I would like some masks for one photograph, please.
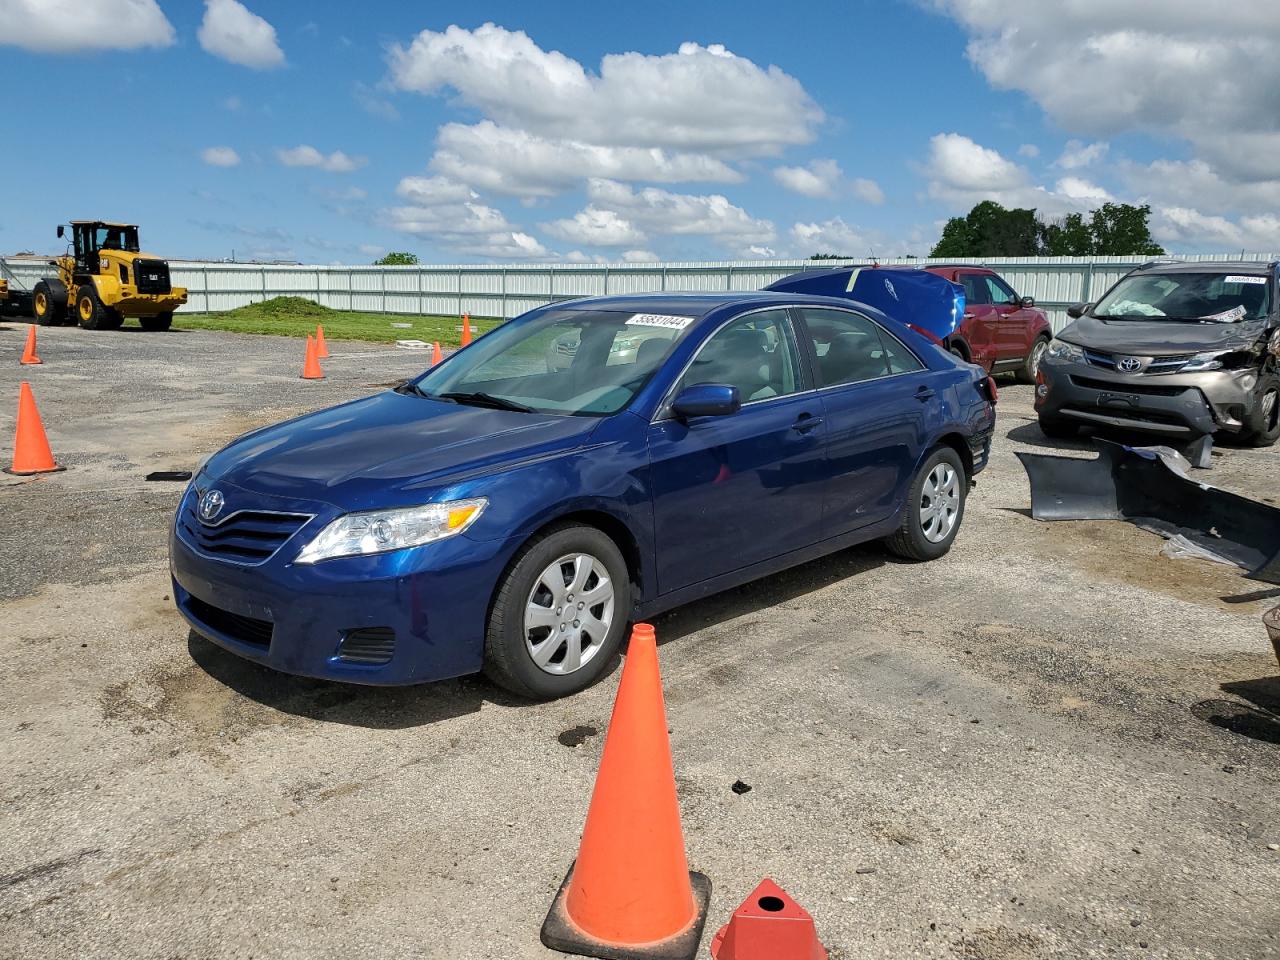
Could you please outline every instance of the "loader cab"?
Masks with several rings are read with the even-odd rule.
[[[99,251],[114,250],[135,253],[139,252],[138,227],[133,225],[94,221],[71,221],[72,243],[76,274],[96,274],[99,268]],[[65,237],[64,227],[60,225],[57,230],[58,237]]]

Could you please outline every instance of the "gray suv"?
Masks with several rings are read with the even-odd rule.
[[[1035,403],[1041,429],[1048,437],[1068,437],[1087,424],[1148,432],[1188,441],[1209,434],[1231,435],[1252,446],[1271,446],[1280,436],[1280,289],[1276,263],[1152,261],[1125,275],[1098,302],[1073,305],[1067,312],[1074,320],[1054,338],[1039,369]]]

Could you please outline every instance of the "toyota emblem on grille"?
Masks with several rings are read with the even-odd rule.
[[[1135,357],[1124,357],[1116,361],[1116,369],[1122,372],[1136,372],[1141,369],[1142,364],[1141,360]]]
[[[199,517],[206,522],[211,522],[217,517],[223,508],[225,501],[224,495],[221,491],[214,489],[206,492],[201,498],[199,504]]]

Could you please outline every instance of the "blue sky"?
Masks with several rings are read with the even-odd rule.
[[[1185,0],[935,0],[840,3],[811,14],[780,16],[778,3],[309,3],[274,0],[79,0],[84,14],[68,23],[51,0],[0,0],[0,32],[11,132],[0,147],[0,252],[56,250],[53,228],[61,218],[101,217],[141,222],[145,247],[171,257],[367,262],[385,250],[411,250],[428,261],[714,259],[773,256],[926,254],[944,220],[986,197],[1059,215],[1113,199],[1151,204],[1157,238],[1177,252],[1280,249],[1280,3],[1246,0],[1225,13]]]

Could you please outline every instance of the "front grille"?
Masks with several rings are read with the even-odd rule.
[[[134,259],[133,266],[135,284],[139,293],[148,294],[167,294],[171,292],[171,283],[169,267],[168,263],[162,260],[142,259]]]
[[[270,622],[235,614],[207,603],[191,595],[187,602],[188,611],[198,621],[216,632],[239,642],[265,649],[270,645],[274,625]]]
[[[1105,392],[1155,396],[1173,397],[1182,394],[1188,387],[1177,387],[1155,386],[1146,383],[1122,382],[1114,382],[1073,375],[1069,378],[1075,385]]]
[[[344,661],[358,664],[377,665],[388,663],[394,654],[395,642],[394,630],[390,626],[353,629],[345,633],[339,651],[339,658]]]
[[[184,506],[179,516],[178,529],[187,543],[202,553],[212,557],[238,563],[254,565],[266,561],[310,519],[310,515],[249,511],[240,511],[213,525],[205,524],[198,519],[195,512],[201,491],[195,491]]]
[[[1194,354],[1170,355],[1151,358],[1147,364],[1139,373],[1153,375],[1175,373],[1179,371],[1193,358]],[[1100,351],[1085,349],[1084,354],[1086,362],[1090,365],[1115,371],[1117,355]],[[1119,356],[1134,356],[1127,354],[1123,354]]]

